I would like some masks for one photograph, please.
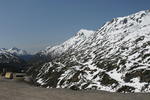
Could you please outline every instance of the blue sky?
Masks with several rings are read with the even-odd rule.
[[[88,29],[95,30],[99,28],[103,24],[107,21],[111,20],[111,19],[116,17],[125,16],[139,11],[144,10],[150,9],[150,0],[0,0],[0,48],[7,48],[16,47],[24,49],[30,52],[37,52],[37,51],[45,48],[46,46],[53,45],[60,43],[64,41],[72,36],[79,30],[83,28],[84,29]]]

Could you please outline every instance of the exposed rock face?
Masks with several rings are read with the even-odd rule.
[[[93,89],[109,91],[114,92],[150,92],[150,83],[149,85],[150,79],[150,10],[145,11],[141,11],[137,13],[128,16],[115,18],[112,21],[106,22],[106,24],[99,29],[97,31],[87,35],[84,35],[88,32],[84,32],[70,39],[62,44],[58,46],[48,48],[44,53],[48,54],[55,57],[48,62],[41,65],[32,67],[29,72],[33,72],[31,74],[33,77],[35,83],[42,86],[47,87],[65,88],[78,89]],[[69,45],[70,41],[74,41],[78,36],[77,41],[73,42],[71,46]],[[82,38],[87,37],[84,39]]]

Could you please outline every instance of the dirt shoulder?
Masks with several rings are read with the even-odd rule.
[[[35,87],[27,84],[23,82],[11,80],[0,80],[0,100],[149,100],[150,96],[150,94],[139,94],[141,93],[131,94],[133,93],[129,94],[113,93],[104,92],[100,91],[76,91],[65,89],[50,89]]]

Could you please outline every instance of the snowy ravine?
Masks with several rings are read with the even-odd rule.
[[[92,89],[108,91],[113,92],[150,92],[150,83],[149,85],[150,79],[150,10],[145,11],[141,11],[137,13],[128,16],[115,18],[111,21],[105,23],[101,28],[96,31],[79,31],[77,35],[62,44],[53,47],[49,47],[40,54],[50,55],[51,57],[56,56],[49,62],[45,63],[40,66],[34,66],[28,71],[32,75],[34,83],[44,87],[51,88],[49,87],[60,88],[69,88],[77,90],[80,89]]]

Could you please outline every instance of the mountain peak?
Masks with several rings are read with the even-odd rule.
[[[57,55],[55,54],[59,55],[68,50],[68,49],[72,49],[76,47],[74,46],[78,46],[82,45],[82,43],[86,41],[86,39],[87,41],[89,37],[93,35],[92,34],[95,32],[93,30],[81,29],[76,33],[76,35],[71,38],[67,40],[63,43],[55,46],[49,46],[44,50],[39,53],[45,55],[49,54],[54,55],[52,54]]]
[[[127,16],[114,18],[112,20],[105,23],[104,26],[102,26],[99,30],[98,28],[98,33],[102,36],[106,34],[107,32],[108,37],[112,37],[114,36],[113,32],[114,33],[116,34],[117,32],[119,36],[119,34],[122,35],[128,33],[133,33],[134,30],[136,30],[136,31],[144,27],[146,27],[150,25],[150,19],[149,21],[150,15],[150,10],[145,10],[147,11],[140,11],[138,12]]]
[[[95,32],[93,30],[81,29],[77,32],[77,36],[83,36],[83,35],[87,37],[88,37],[93,33]]]

